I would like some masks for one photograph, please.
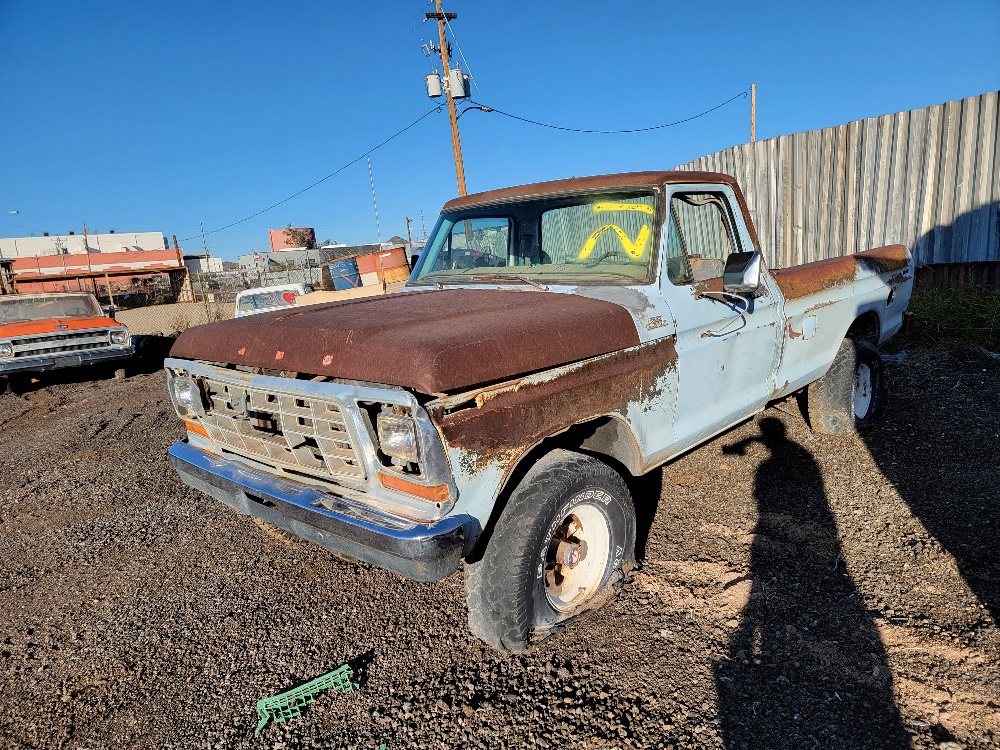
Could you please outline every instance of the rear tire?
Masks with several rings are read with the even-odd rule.
[[[634,562],[636,521],[631,495],[620,474],[594,457],[556,449],[542,458],[529,471],[512,494],[495,527],[481,560],[466,566],[466,586],[470,629],[476,636],[497,649],[518,653],[609,601]]]
[[[851,434],[869,427],[876,422],[885,411],[886,396],[883,383],[883,370],[881,356],[875,347],[863,340],[844,339],[828,372],[821,378],[808,386],[807,397],[809,421],[813,430],[822,434],[837,435]]]

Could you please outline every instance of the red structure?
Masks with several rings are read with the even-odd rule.
[[[21,293],[83,291],[107,294],[110,285],[112,292],[133,286],[133,279],[145,280],[157,275],[167,275],[173,288],[181,288],[188,274],[179,249],[164,249],[106,253],[80,253],[12,258],[11,276],[16,291]]]
[[[282,250],[303,247],[299,245],[290,244],[285,233],[287,229],[269,229],[269,239],[271,251],[278,251]],[[296,232],[305,232],[307,241],[315,248],[316,242],[316,237],[314,228],[290,228]]]

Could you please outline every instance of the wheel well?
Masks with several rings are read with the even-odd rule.
[[[877,312],[870,310],[861,314],[851,325],[847,332],[846,337],[854,339],[866,341],[877,347],[881,337],[881,322]]]
[[[641,454],[636,440],[629,427],[621,420],[614,417],[604,416],[575,425],[560,433],[546,438],[522,455],[507,476],[490,514],[490,518],[466,560],[473,563],[481,558],[497,521],[505,508],[511,494],[534,464],[545,455],[556,449],[563,449],[591,455],[607,463],[621,474],[626,483],[631,483],[642,474]]]

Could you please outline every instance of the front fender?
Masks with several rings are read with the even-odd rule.
[[[629,468],[646,466],[648,456],[662,446],[649,445],[642,428],[644,414],[655,413],[655,422],[669,424],[676,384],[676,353],[673,336],[662,339],[491,386],[438,399],[426,404],[426,409],[447,450],[459,495],[454,512],[465,513],[477,519],[485,526],[498,495],[520,461],[545,440],[578,426],[594,423],[593,435],[584,436],[595,451],[602,445],[628,435]]]

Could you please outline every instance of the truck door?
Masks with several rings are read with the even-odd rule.
[[[677,335],[678,391],[674,422],[675,447],[682,450],[716,433],[761,409],[774,391],[775,367],[780,348],[779,299],[768,273],[762,273],[761,286],[756,294],[733,295],[722,290],[722,274],[729,253],[754,250],[733,191],[725,185],[671,185],[661,244],[665,268],[661,276],[661,291],[675,319]]]

